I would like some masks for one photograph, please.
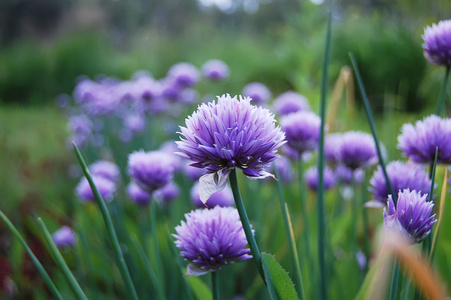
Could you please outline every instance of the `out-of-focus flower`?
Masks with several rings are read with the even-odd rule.
[[[92,175],[92,178],[95,185],[100,194],[105,201],[111,201],[115,195],[116,189],[116,184],[112,181],[101,176],[97,175]],[[82,202],[94,202],[95,198],[91,188],[87,179],[84,176],[79,183],[76,188],[76,194]]]
[[[67,226],[63,226],[58,230],[52,234],[52,237],[53,241],[58,248],[68,248],[73,247],[76,245],[77,239],[75,234],[71,228]]]
[[[422,45],[425,58],[431,63],[437,65],[448,67],[451,67],[451,20],[443,20],[438,23],[431,26],[427,26],[424,30],[423,38],[424,42]]]
[[[175,228],[176,234],[172,235],[176,238],[175,245],[181,250],[180,255],[185,259],[191,262],[187,268],[187,276],[191,275],[198,276],[219,270],[222,266],[230,264],[234,262],[243,261],[251,258],[250,251],[247,247],[247,241],[237,210],[231,207],[226,207],[216,206],[211,209],[198,209],[185,214],[186,222],[182,221],[180,225]]]
[[[172,66],[168,72],[168,77],[174,79],[177,84],[182,87],[187,87],[195,85],[199,81],[200,77],[200,73],[198,69],[193,65],[189,63],[184,62],[178,63]]]
[[[407,157],[417,163],[423,163],[432,164],[434,160],[437,146],[438,148],[438,153],[437,164],[451,164],[451,143],[449,142],[451,139],[451,119],[447,118],[443,119],[436,115],[431,115],[415,123],[415,126],[411,124],[404,124],[401,129],[402,134],[398,136],[398,147],[403,153]]]
[[[284,142],[284,134],[275,124],[274,115],[270,113],[268,109],[251,105],[251,98],[231,97],[227,94],[217,98],[217,102],[213,101],[199,106],[197,111],[186,119],[186,127],[181,127],[181,141],[176,142],[181,150],[178,154],[192,161],[192,166],[207,169],[208,173],[201,177],[201,201],[206,201],[211,194],[224,188],[230,171],[234,168],[241,168],[244,174],[253,179],[265,178],[272,175],[265,171],[269,163],[278,157],[277,150]],[[203,194],[207,185],[209,192]]]
[[[156,200],[161,203],[168,203],[173,201],[178,197],[180,193],[180,189],[177,184],[171,181],[158,190],[154,191],[153,195]]]
[[[204,63],[201,69],[204,76],[205,77],[211,80],[223,80],[229,77],[230,71],[230,70],[226,63],[220,60],[216,59],[211,59]]]
[[[150,199],[150,193],[146,191],[139,186],[134,182],[132,180],[127,187],[127,193],[130,199],[134,202],[139,205],[146,205],[149,203]]]
[[[423,168],[412,163],[406,163],[399,161],[393,161],[386,165],[386,171],[395,194],[406,189],[415,190],[422,193],[423,195],[426,194],[426,200],[429,199],[428,193],[430,193],[431,185],[431,181]],[[387,187],[385,178],[382,171],[381,167],[378,167],[370,180],[370,191],[373,195],[375,201],[372,201],[370,205],[375,204],[375,205],[379,204],[380,207],[386,206],[388,200],[388,196],[390,193]]]
[[[317,148],[320,131],[321,119],[315,113],[308,111],[301,111],[284,116],[281,118],[280,122],[282,129],[285,133],[287,142],[290,147],[297,150],[301,154],[307,151],[312,151]]]
[[[93,129],[93,124],[91,120],[85,115],[75,115],[70,117],[69,118],[68,125],[69,129],[72,133],[71,140],[76,143],[78,147],[84,146],[87,142],[92,133]]]
[[[356,131],[350,131],[342,134],[342,141],[339,150],[339,154],[340,162],[349,168],[354,170],[358,168],[364,168],[376,164],[378,160],[376,145],[373,138],[370,134],[362,132]]]
[[[250,97],[255,105],[261,105],[266,103],[270,100],[271,96],[271,93],[269,89],[263,84],[259,82],[252,82],[244,86],[244,87],[242,92],[244,97]]]
[[[342,141],[342,134],[340,133],[331,133],[333,134],[328,134],[325,136],[324,145],[324,155],[326,160],[332,164],[338,164],[340,161],[340,149]]]
[[[279,158],[275,160],[275,165],[280,176],[281,181],[284,183],[289,183],[293,181],[294,177],[294,171],[291,162],[289,158],[285,156],[280,156]]]
[[[306,181],[307,185],[311,190],[316,191],[318,190],[318,170],[317,166],[313,166],[306,170],[304,177]],[[336,177],[333,170],[330,168],[326,166],[323,173],[324,177],[323,176],[324,182],[324,187],[323,185],[324,190],[328,190],[334,187],[336,183]]]
[[[431,216],[434,204],[432,201],[426,201],[427,194],[422,195],[421,192],[413,191],[406,189],[398,193],[397,206],[395,207],[391,194],[388,197],[388,209],[384,209],[384,226],[390,230],[398,230],[402,233],[409,239],[411,243],[421,243],[431,231],[432,226],[437,222],[435,214]]]
[[[310,111],[310,106],[308,100],[302,95],[293,91],[288,91],[283,93],[276,98],[273,103],[273,107],[276,113],[281,116],[300,111]]]
[[[145,152],[142,150],[136,151],[130,154],[128,158],[128,173],[141,188],[149,192],[152,192],[164,186],[172,179],[174,170],[172,157],[166,153],[161,151],[155,151]]]
[[[199,182],[196,182],[193,186],[190,192],[191,200],[194,206],[201,208],[203,207],[207,207],[211,208],[217,205],[226,207],[234,205],[234,199],[232,191],[228,185],[222,190],[212,194],[205,204],[203,204],[200,198],[199,191]]]
[[[358,183],[362,183],[365,179],[365,172],[360,168],[354,170],[344,165],[340,164],[336,167],[335,172],[335,174],[338,181],[348,185],[352,183],[350,182]]]
[[[138,114],[128,114],[124,119],[124,126],[128,129],[135,133],[138,133],[143,131],[146,125],[146,121],[144,117],[142,115]]]
[[[183,169],[184,174],[192,181],[196,181],[203,175],[208,171],[206,169],[194,167],[187,163]]]
[[[114,163],[110,161],[103,160],[99,160],[91,164],[88,168],[92,175],[97,175],[105,178],[117,183],[120,181],[120,171],[118,166]]]

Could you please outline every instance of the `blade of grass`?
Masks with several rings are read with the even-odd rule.
[[[121,249],[113,224],[112,220],[105,202],[99,192],[94,183],[86,163],[80,151],[75,143],[73,143],[73,146],[80,164],[83,172],[89,183],[93,192],[95,198],[103,217],[107,233],[113,248],[113,251],[116,258],[121,275],[128,292],[131,299],[137,300],[138,298],[135,287],[134,286]]]
[[[70,270],[65,261],[63,257],[55,244],[45,224],[42,219],[38,216],[37,221],[38,225],[51,252],[54,258],[56,263],[63,273],[69,285],[74,293],[78,299],[88,299]]]
[[[433,238],[432,245],[430,253],[429,260],[431,262],[434,260],[435,250],[439,232],[440,227],[443,215],[445,200],[447,192],[447,176],[448,170],[446,167],[445,172],[444,179],[441,192],[440,204],[438,216],[438,220],[436,226],[436,227]]]
[[[317,199],[318,221],[318,249],[319,271],[319,281],[318,290],[320,299],[327,300],[328,298],[328,280],[326,256],[326,236],[325,232],[326,228],[325,212],[324,185],[324,136],[326,108],[327,89],[328,83],[328,72],[330,61],[331,50],[332,12],[332,7],[331,7],[328,18],[326,37],[326,44],[323,61],[321,81],[320,102],[320,115],[321,121],[319,142],[318,151],[318,188]]]
[[[10,230],[16,237],[20,242],[38,270],[47,286],[52,294],[56,299],[63,300],[61,295],[48,274],[42,265],[27,244],[19,232],[4,213],[0,209],[0,217],[5,223]]]
[[[440,114],[443,110],[443,106],[445,102],[446,97],[447,83],[450,71],[450,67],[446,67],[445,74],[441,88],[439,96],[437,103],[435,114],[439,116]]]

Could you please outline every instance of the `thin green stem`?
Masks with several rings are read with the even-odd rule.
[[[234,196],[236,207],[238,211],[249,246],[254,260],[257,265],[258,271],[261,277],[266,284],[264,273],[262,268],[261,255],[260,251],[257,244],[244,206],[244,204],[240,194],[237,179],[236,172],[233,168],[229,176],[230,183],[232,191]]]
[[[302,159],[302,155],[300,155],[298,161],[298,170],[300,193],[301,213],[303,220],[304,227],[303,232],[304,244],[302,248],[304,254],[305,260],[308,264],[310,276],[313,277],[314,271],[313,260],[312,260],[310,240],[310,223],[307,211],[307,206],[306,201],[307,203],[306,187],[304,177],[304,167]]]
[[[328,274],[326,258],[326,227],[324,189],[324,133],[325,125],[326,105],[328,78],[328,71],[330,62],[332,21],[332,7],[331,9],[328,18],[326,38],[326,46],[323,61],[321,82],[320,107],[320,116],[321,120],[318,153],[318,186],[317,201],[318,223],[318,249],[319,271],[319,286],[318,284],[319,299],[323,300],[327,300],[329,296],[328,289]]]
[[[369,227],[368,212],[366,207],[364,207],[364,203],[366,198],[368,189],[366,184],[363,184],[362,187],[362,199],[361,197],[362,213],[363,224],[364,234],[363,233],[364,241],[364,248],[363,246],[364,253],[366,260],[364,268],[364,275],[368,271],[368,267],[370,259],[370,248],[369,231]]]
[[[399,268],[399,264],[395,258],[393,267],[392,278],[391,282],[390,291],[389,300],[393,300],[397,299],[398,290],[399,274],[400,269]]]
[[[445,102],[446,96],[447,87],[447,83],[450,71],[450,67],[448,66],[447,66],[445,71],[445,75],[443,80],[439,96],[437,103],[435,114],[439,116],[442,111],[443,111],[443,107]]]
[[[95,185],[86,163],[80,151],[74,142],[73,144],[74,148],[84,174],[88,181],[90,185],[98,205],[103,217],[107,233],[113,248],[114,255],[115,255],[122,278],[126,287],[128,291],[128,294],[131,299],[137,300],[138,298],[137,294],[124,258],[113,224],[110,214],[104,200],[103,199]]]
[[[164,278],[162,268],[161,259],[160,248],[158,238],[157,217],[156,210],[156,200],[151,197],[150,202],[150,218],[152,237],[154,246],[155,264],[157,276],[158,277],[160,282],[158,283],[162,286],[164,286]]]
[[[213,300],[220,300],[219,283],[219,272],[217,271],[215,271],[211,273],[212,284]]]
[[[49,249],[55,259],[56,263],[63,273],[69,285],[74,293],[78,299],[88,299],[70,270],[65,261],[63,257],[55,244],[51,236],[42,219],[38,216],[37,222],[49,247]]]
[[[274,164],[274,170],[276,178],[279,178],[276,182],[278,191],[281,208],[286,232],[288,239],[289,245],[292,264],[294,271],[294,279],[296,283],[296,287],[298,294],[301,298],[301,300],[305,300],[305,296],[301,269],[295,240],[287,204],[284,196],[281,182],[279,173],[277,169]]]
[[[52,294],[56,299],[63,300],[61,295],[48,274],[42,265],[27,244],[19,232],[4,213],[0,209],[0,216],[10,230],[16,237],[25,249],[25,250],[30,257],[37,269],[41,275],[44,281]]]

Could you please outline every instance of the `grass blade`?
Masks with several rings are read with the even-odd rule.
[[[432,245],[429,258],[429,261],[432,262],[434,258],[435,250],[439,232],[440,227],[442,220],[444,209],[445,200],[447,191],[447,177],[448,169],[445,169],[444,181],[443,182],[441,193],[440,203],[438,215],[438,220],[436,226],[436,227],[433,238]]]
[[[60,252],[54,242],[45,224],[42,219],[38,216],[37,222],[49,247],[49,249],[53,256],[58,266],[62,271],[69,285],[74,293],[78,299],[88,299],[70,270]]]

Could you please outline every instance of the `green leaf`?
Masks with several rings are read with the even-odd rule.
[[[197,299],[202,300],[211,300],[213,299],[211,290],[208,287],[199,277],[193,276],[188,276],[186,278],[191,287],[191,288],[195,295]]]
[[[270,277],[272,280],[267,280],[268,284],[268,289],[272,299],[299,299],[294,287],[293,283],[287,272],[280,266],[273,255],[265,253],[262,253],[262,264],[265,275],[265,277]]]

